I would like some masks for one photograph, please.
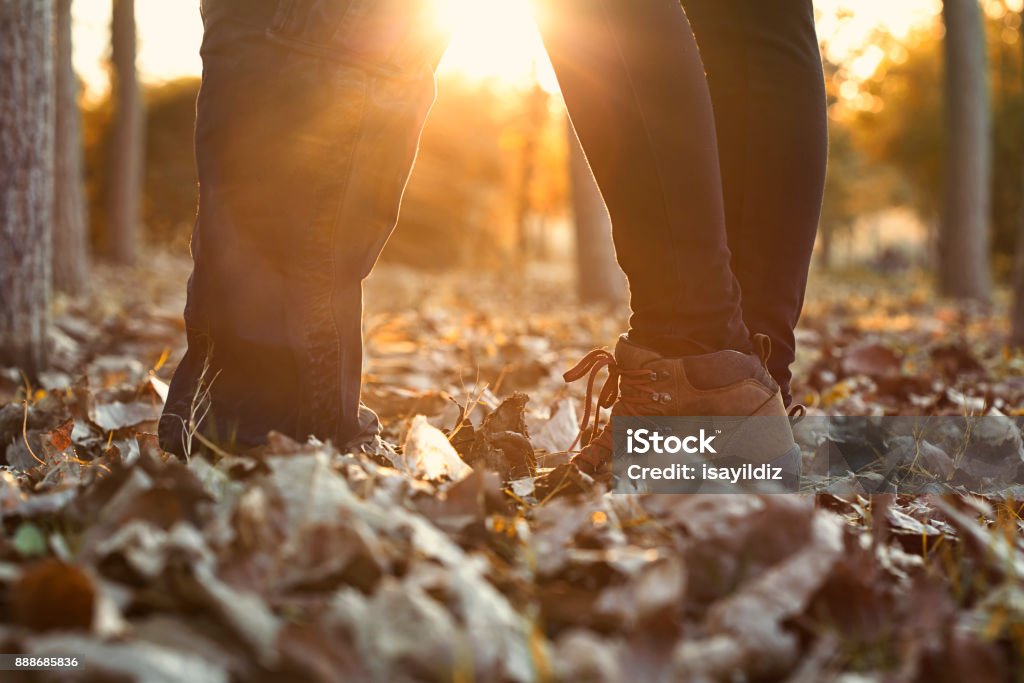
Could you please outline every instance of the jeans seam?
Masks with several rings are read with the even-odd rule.
[[[318,346],[318,332],[316,326],[308,327],[302,341],[302,380],[308,400],[308,407],[302,411],[298,421],[305,435],[312,433],[321,438],[338,436],[344,391],[339,391],[339,386],[345,385],[334,380],[342,377],[343,359],[343,343],[336,310],[336,294],[339,273],[337,255],[338,232],[337,227],[350,189],[352,175],[364,134],[370,76],[360,78],[358,110],[352,118],[357,131],[344,161],[335,171],[323,173],[319,187],[331,177],[341,182],[335,194],[317,191],[315,197],[323,194],[334,195],[334,202],[327,202],[313,214],[310,223],[314,236],[321,218],[329,234],[326,238],[330,273],[325,299],[319,299],[323,290],[322,284],[308,275],[305,279],[309,287],[306,291],[312,303],[326,299],[330,324],[321,328],[328,339]],[[340,145],[347,138],[344,132],[339,132],[335,149],[339,157],[346,152]],[[319,357],[318,348],[326,349],[328,361]],[[324,242],[312,239],[311,244],[314,251]],[[314,274],[316,268],[307,268],[305,273]]]
[[[337,359],[336,371],[338,374],[339,386],[343,388],[345,379],[344,372],[348,355],[342,340],[337,315],[338,264],[337,253],[338,227],[341,221],[341,217],[351,185],[352,176],[360,152],[364,144],[366,128],[364,124],[368,101],[374,82],[372,78],[363,82],[358,132],[346,170],[344,182],[344,191],[339,194],[339,200],[335,206],[334,217],[331,223],[330,249],[331,267],[331,290],[329,300],[332,326],[334,331]],[[341,425],[341,419],[345,412],[345,392],[342,390],[332,422],[333,432],[336,435]],[[358,407],[356,418],[358,423]],[[341,448],[343,444],[335,444]],[[363,325],[360,319],[359,326]]]
[[[743,226],[748,225],[748,193],[750,169],[748,155],[744,154],[742,158],[742,170],[740,174],[740,191],[737,199],[739,219]],[[750,55],[748,43],[746,39],[739,41],[741,46],[743,97],[746,102],[751,89],[750,62]],[[745,107],[743,112],[742,125],[743,132],[742,149],[749,149],[750,125],[753,107]],[[750,20],[747,12],[743,12],[741,20],[741,34],[745,37],[750,33]],[[742,286],[737,279],[737,283],[740,288],[741,302],[741,314],[743,310],[742,303]],[[748,328],[747,332],[751,334],[757,332]],[[746,234],[746,230],[740,230],[738,234]]]

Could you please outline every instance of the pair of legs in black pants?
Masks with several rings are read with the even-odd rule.
[[[164,448],[180,454],[190,448],[189,435],[205,414],[201,432],[218,440],[256,445],[271,428],[302,439],[311,434],[345,444],[374,432],[377,420],[359,404],[361,287],[394,225],[423,124],[434,97],[433,71],[447,40],[433,29],[431,0],[204,0],[203,83],[199,99],[196,140],[201,203],[193,240],[194,267],[186,312],[189,348],[175,374],[160,430]],[[826,141],[822,76],[810,0],[685,0],[686,17],[675,0],[537,0],[541,29],[576,129],[612,216],[617,254],[631,286],[630,339],[668,355],[691,355],[726,349],[750,351],[750,333],[766,332],[777,350],[770,369],[786,393],[794,351],[793,330],[800,310],[821,199]]]

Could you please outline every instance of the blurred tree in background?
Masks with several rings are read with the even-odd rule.
[[[946,155],[943,208],[938,237],[938,283],[942,293],[957,298],[987,302],[991,295],[991,276],[989,263],[992,157],[992,137],[987,53],[982,13],[978,0],[943,0],[944,32],[944,87]]]
[[[835,99],[830,109],[831,125],[830,171],[824,213],[849,222],[866,210],[871,210],[871,195],[886,187],[885,199],[909,205],[934,232],[938,230],[945,192],[947,142],[945,128],[943,30],[938,16],[933,24],[916,29],[903,42],[879,31],[870,43],[884,54],[870,78],[857,82],[841,71],[833,68],[828,83]],[[992,149],[989,214],[994,275],[1003,283],[1010,279],[1022,204],[1021,170],[1024,158],[1024,90],[1021,70],[1024,54],[1019,36],[1021,13],[1009,10],[1001,0],[986,3],[986,28]],[[872,178],[873,192],[842,196],[852,179],[847,169],[858,169],[857,177]]]
[[[89,260],[88,229],[84,190],[81,122],[78,79],[72,64],[72,31],[71,0],[57,0],[55,4],[54,29],[55,113],[55,157],[54,166],[55,200],[53,252],[53,282],[56,289],[70,293],[80,291],[86,286]]]
[[[149,87],[145,91],[145,163],[141,191],[141,223],[145,228],[147,241],[160,245],[168,245],[184,251],[196,213],[198,197],[198,184],[193,145],[195,117],[195,104],[200,82],[194,78],[184,78]],[[93,242],[97,249],[112,242],[108,200],[114,179],[110,174],[110,156],[113,144],[113,111],[110,99],[105,98],[88,106],[84,112],[84,142],[86,150],[86,174],[89,210]]]
[[[1014,270],[1013,301],[1010,316],[1011,321],[1010,344],[1013,348],[1024,349],[1024,195],[1024,152],[1016,160],[1020,174],[1018,192],[1007,192],[1008,204],[1011,210],[1016,208],[1017,227],[1016,236],[1017,240]],[[1011,42],[1016,27],[1016,42],[1022,46],[1017,59],[1010,59],[1003,51],[1000,62],[1002,80],[1015,83],[1018,88],[1013,115],[1017,125],[1008,125],[1007,144],[1019,150],[1024,149],[1024,9],[1019,13],[1007,13],[1007,17],[1014,21],[1008,21],[1002,32],[1003,42]],[[1000,152],[1000,145],[997,144],[996,153]],[[1017,203],[1015,207],[1012,200],[1015,196]],[[1003,197],[996,196],[997,201]]]
[[[147,90],[145,99],[146,123],[145,157],[148,161],[145,166],[142,197],[142,220],[150,240],[160,244],[184,244],[190,234],[196,213],[198,197],[198,182],[193,146],[196,99],[199,88],[199,79],[178,79]]]
[[[141,214],[139,207],[143,169],[144,115],[136,66],[137,48],[137,36],[134,0],[112,0],[111,45],[112,86],[114,105],[113,131],[108,170],[109,180],[107,199],[110,232],[108,250],[113,261],[123,264],[133,264],[137,257]]]

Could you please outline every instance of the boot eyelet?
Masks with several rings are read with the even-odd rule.
[[[662,394],[662,398],[665,403],[671,402],[672,401],[672,397],[670,394],[666,393]]]
[[[653,371],[649,374],[649,380],[651,381],[655,381],[659,378],[659,374]]]
[[[658,372],[658,376],[662,379],[668,379],[670,375],[669,371],[665,370]]]
[[[661,399],[661,394],[659,393],[655,393],[651,395],[651,400],[656,403],[660,403]]]

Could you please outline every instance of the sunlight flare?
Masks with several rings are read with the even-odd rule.
[[[531,83],[535,77],[547,91],[557,89],[553,73],[534,21],[529,0],[435,0],[439,20],[453,38],[441,66],[441,71],[458,73],[472,79],[495,79],[509,85],[521,85]]]

